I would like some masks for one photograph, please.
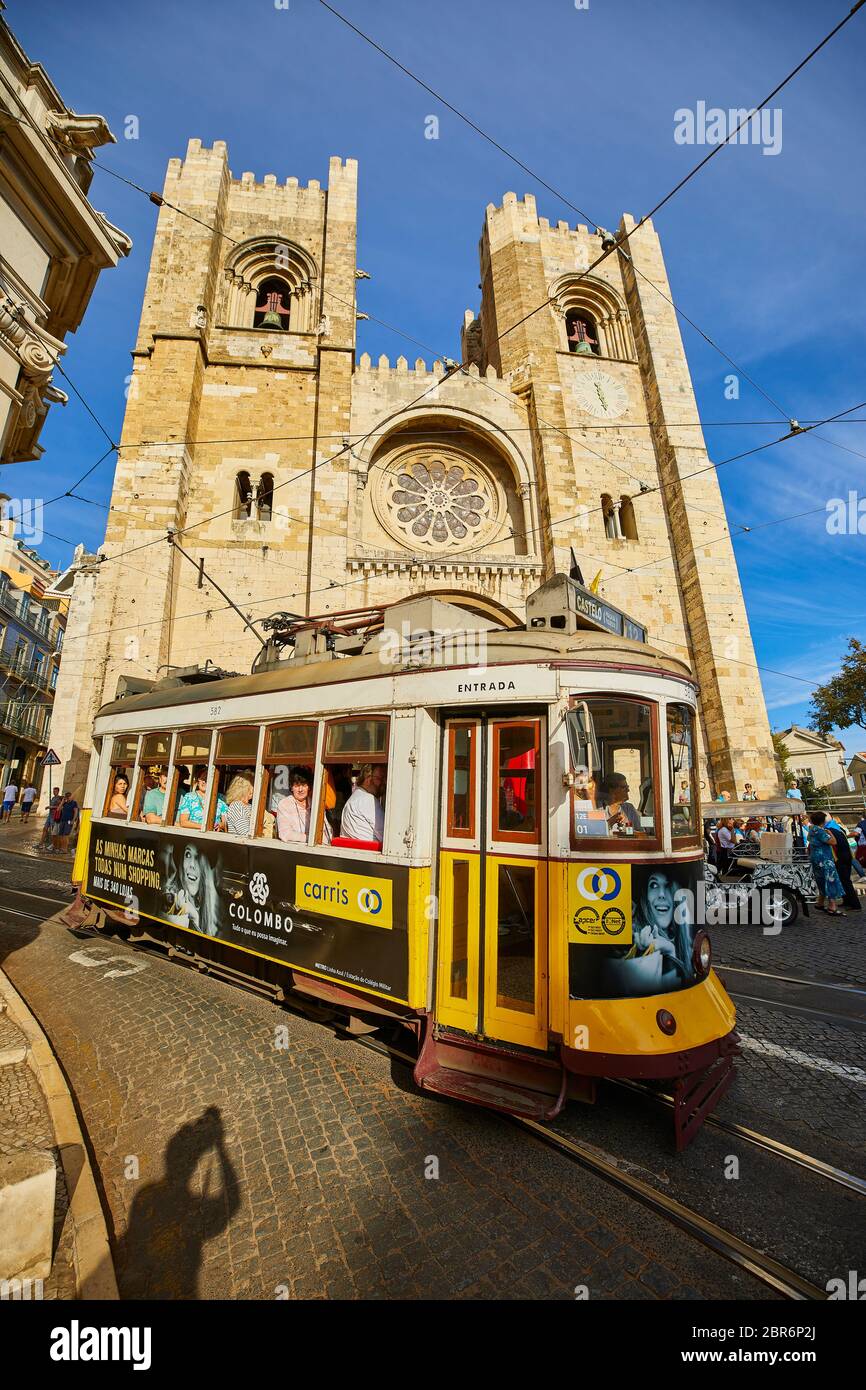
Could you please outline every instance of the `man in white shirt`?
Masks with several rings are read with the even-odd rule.
[[[360,767],[357,785],[343,808],[341,819],[340,837],[361,841],[382,843],[384,824],[384,810],[380,799],[385,783],[385,766],[365,764]]]
[[[2,808],[2,818],[5,822],[10,820],[13,808],[17,801],[18,797],[18,786],[11,780],[4,790]]]

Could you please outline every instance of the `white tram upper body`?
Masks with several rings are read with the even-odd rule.
[[[669,1077],[677,1084],[677,1141],[686,1142],[730,1082],[735,1010],[709,965],[707,936],[701,929],[703,850],[695,750],[696,689],[686,665],[635,639],[576,627],[571,581],[558,578],[528,601],[528,628],[505,629],[433,599],[397,604],[359,641],[335,621],[312,623],[294,638],[294,654],[253,674],[195,683],[166,682],[109,703],[97,715],[84,819],[75,872],[91,925],[121,924],[171,942],[206,963],[350,1013],[359,1027],[389,1013],[413,1029],[420,1045],[416,1077],[422,1086],[517,1113],[553,1113],[569,1093],[590,1099],[598,1076]],[[379,766],[386,774],[381,842],[347,837],[341,811],[359,769]],[[225,798],[236,775],[254,783],[249,810],[225,830]],[[312,786],[300,819],[287,780],[307,768]],[[282,806],[303,826],[309,804],[309,830],[283,841]],[[201,804],[200,828],[188,813]]]

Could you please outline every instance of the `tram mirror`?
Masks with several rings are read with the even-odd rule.
[[[566,724],[572,767],[575,773],[584,773],[587,780],[591,778],[595,769],[600,768],[600,757],[591,713],[586,702],[582,701],[567,713]]]

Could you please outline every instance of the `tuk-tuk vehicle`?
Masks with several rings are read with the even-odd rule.
[[[788,797],[761,801],[719,801],[702,804],[706,855],[707,909],[723,924],[754,922],[777,927],[792,925],[802,913],[809,916],[809,904],[816,901],[818,892],[806,848],[795,843],[794,821],[807,815],[803,800]],[[729,850],[723,865],[712,861],[717,858],[714,827],[722,818],[765,819],[769,825],[756,840],[747,838]],[[783,829],[770,829],[774,825],[781,825]]]

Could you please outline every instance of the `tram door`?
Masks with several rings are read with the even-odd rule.
[[[445,725],[439,887],[439,932],[437,978],[437,1019],[442,1023],[476,1035],[544,1049],[547,1043],[547,961],[545,723],[543,715],[517,714],[448,719]]]

